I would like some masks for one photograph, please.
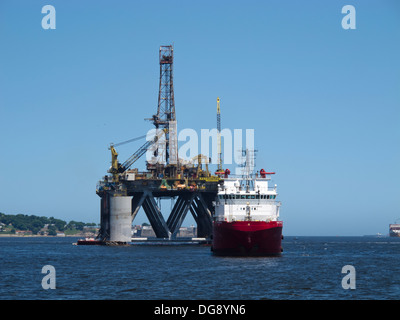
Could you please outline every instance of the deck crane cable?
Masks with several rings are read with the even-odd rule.
[[[125,144],[136,141],[146,138],[147,135],[145,135],[138,137],[134,138],[118,143],[115,144],[111,143],[111,145],[115,147],[120,146],[124,144]]]

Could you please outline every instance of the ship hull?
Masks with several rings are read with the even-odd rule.
[[[277,256],[281,255],[282,249],[281,245],[282,235],[282,221],[272,221],[268,222],[262,221],[238,221],[230,222],[222,221],[213,223],[213,239],[211,251],[216,255],[235,256]]]

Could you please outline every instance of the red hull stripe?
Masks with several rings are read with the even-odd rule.
[[[212,249],[215,254],[220,255],[252,255],[256,256],[265,255],[277,255],[281,254],[282,225],[283,225],[281,221],[273,221],[269,222],[259,221],[237,221],[233,222],[214,222],[213,235],[213,240]]]

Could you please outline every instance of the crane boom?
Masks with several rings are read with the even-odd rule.
[[[150,147],[160,139],[162,135],[167,133],[168,129],[164,129],[158,133],[154,138],[153,140],[148,141],[144,144],[131,156],[122,164],[122,173],[129,169],[129,167],[141,157]]]

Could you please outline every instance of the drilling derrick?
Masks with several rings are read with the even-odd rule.
[[[165,137],[164,141],[160,142],[155,148],[154,155],[163,157],[161,161],[159,157],[158,163],[164,163],[167,167],[174,168],[178,163],[177,140],[177,130],[174,95],[173,78],[173,47],[171,46],[161,46],[159,52],[160,76],[157,114],[153,115],[152,120],[156,129],[166,129]],[[170,170],[172,176],[176,175],[176,170]]]

